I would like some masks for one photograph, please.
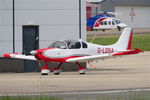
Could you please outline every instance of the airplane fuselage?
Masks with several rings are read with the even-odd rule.
[[[36,53],[35,57],[39,60],[41,60],[47,62],[66,62],[67,59],[73,58],[86,56],[97,55],[112,53],[117,52],[117,50],[111,46],[103,46],[89,43],[83,42],[87,44],[87,46],[88,47],[84,48],[81,46],[80,48],[72,49],[67,49],[69,48],[64,49],[52,47],[47,48],[43,49],[36,50],[37,53]]]

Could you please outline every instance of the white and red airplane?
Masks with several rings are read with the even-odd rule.
[[[58,75],[61,71],[61,65],[66,62],[72,62],[76,63],[79,67],[78,70],[80,74],[85,74],[87,70],[87,68],[86,67],[82,67],[79,62],[88,62],[96,60],[103,60],[109,58],[118,56],[136,54],[144,51],[141,50],[136,48],[133,50],[131,50],[132,36],[133,33],[131,28],[125,28],[122,33],[119,39],[115,44],[109,45],[104,45],[106,46],[94,44],[85,42],[81,40],[76,41],[72,40],[63,40],[57,41],[52,44],[47,48],[42,49],[34,50],[30,52],[33,55],[24,55],[16,53],[6,54],[4,54],[4,57],[8,57],[22,59],[34,60],[41,61],[45,62],[45,66],[41,69],[41,75],[47,75],[50,71]],[[49,69],[48,67],[48,63],[50,62],[59,62],[60,64],[56,67],[52,69]]]

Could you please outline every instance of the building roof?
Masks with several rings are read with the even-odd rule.
[[[97,5],[96,4],[88,3],[87,1],[86,6],[87,7],[97,7]]]
[[[104,0],[87,0],[85,1],[94,3],[106,1]]]
[[[107,0],[105,1],[109,1],[113,3],[115,4],[113,5],[119,5],[132,6],[150,6],[150,0]]]
[[[113,11],[111,12],[115,11],[115,6],[150,6],[150,0],[105,0],[105,1],[101,3],[101,10],[106,11]]]

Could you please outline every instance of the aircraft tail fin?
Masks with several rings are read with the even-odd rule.
[[[131,48],[132,42],[132,38],[133,32],[131,28],[124,28],[124,29],[119,39],[114,45],[115,48],[119,50],[130,50]]]

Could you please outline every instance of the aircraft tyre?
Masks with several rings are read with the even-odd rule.
[[[80,74],[85,74],[87,71],[87,69],[82,69],[80,70],[79,71]]]
[[[41,75],[48,75],[48,73],[41,73]]]
[[[41,75],[49,75],[47,74],[51,71],[48,69],[44,69],[42,70],[41,71]]]
[[[53,71],[54,75],[58,75],[62,72],[60,71],[62,70],[58,69]]]
[[[117,27],[119,32],[120,30],[121,32],[121,27]]]

